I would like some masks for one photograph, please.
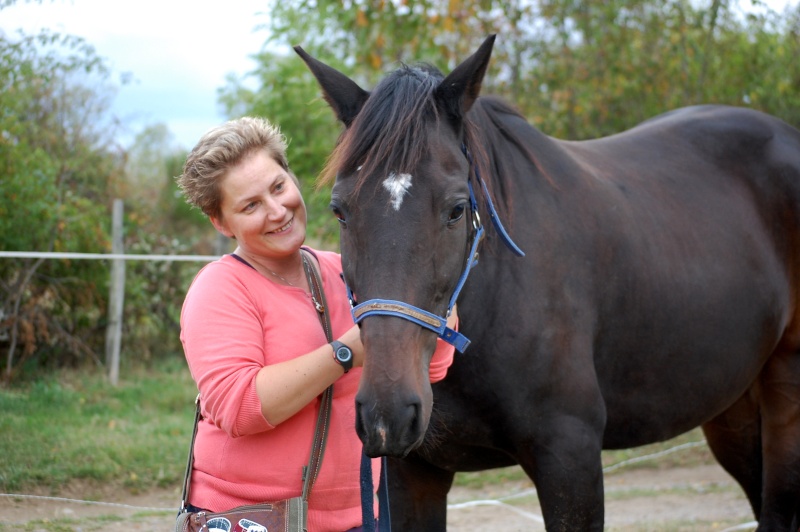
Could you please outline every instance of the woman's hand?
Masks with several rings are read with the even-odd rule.
[[[454,304],[452,308],[451,312],[447,319],[447,327],[451,329],[455,330],[458,323],[457,304]]]

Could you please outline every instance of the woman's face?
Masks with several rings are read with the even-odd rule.
[[[216,229],[226,236],[236,238],[239,249],[254,257],[261,257],[269,259],[279,259],[294,254],[305,241],[307,217],[305,205],[299,189],[292,176],[262,150],[249,155],[237,165],[231,168],[223,178],[219,187],[221,195],[221,217],[211,219]]]

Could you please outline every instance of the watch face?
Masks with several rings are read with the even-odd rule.
[[[349,361],[352,357],[352,353],[350,349],[344,346],[342,346],[337,349],[336,354],[337,359],[341,361],[341,362],[345,362]]]

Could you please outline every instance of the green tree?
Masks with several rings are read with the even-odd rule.
[[[216,231],[199,211],[188,206],[177,188],[175,177],[181,173],[186,156],[164,124],[153,124],[139,133],[128,150],[125,168],[125,183],[118,196],[125,198],[125,249],[128,254],[161,255],[215,254]],[[181,305],[188,285],[200,266],[195,262],[143,261],[128,261],[126,271],[125,308],[122,349],[123,355],[144,362],[173,355],[182,351],[179,338],[180,328],[179,321]]]
[[[81,39],[47,32],[36,35],[0,36],[0,236],[0,249],[23,251],[105,251],[107,242],[108,192],[111,183],[119,179],[120,156],[112,147],[113,125],[99,120],[107,107],[110,89],[102,83],[109,73],[92,48]],[[67,364],[75,361],[96,359],[94,346],[102,340],[102,320],[99,310],[105,308],[102,292],[107,277],[104,264],[92,261],[65,261],[34,259],[3,259],[0,263],[0,344],[6,348],[4,379],[9,380],[35,354],[37,364]]]
[[[270,28],[272,42],[280,44],[301,43],[322,52],[323,59],[346,58],[346,73],[369,84],[398,61],[426,60],[447,71],[473,51],[488,33],[498,33],[490,72],[485,81],[485,90],[505,97],[548,134],[571,139],[587,138],[616,132],[672,108],[697,103],[718,103],[753,106],[797,124],[800,65],[797,61],[799,25],[797,5],[780,15],[755,0],[742,6],[733,0],[518,0],[349,0],[289,0],[276,3]],[[763,7],[760,11],[745,10],[751,3]]]

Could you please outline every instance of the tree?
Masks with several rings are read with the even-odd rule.
[[[287,0],[273,3],[265,50],[256,57],[259,65],[249,77],[258,88],[250,90],[242,80],[231,79],[219,96],[229,115],[259,114],[279,123],[290,140],[290,160],[305,186],[314,238],[335,242],[337,227],[326,214],[328,194],[310,194],[312,177],[318,174],[339,130],[320,96],[316,83],[287,45],[296,44],[345,72],[367,90],[388,70],[403,62],[427,61],[447,72],[474,50],[487,34],[499,33],[483,92],[504,96],[545,133],[570,140],[613,134],[670,109],[697,103],[720,103],[753,106],[797,124],[800,107],[800,64],[792,60],[800,50],[800,9],[782,18],[769,9],[747,14],[730,0],[708,0],[700,4],[686,0],[347,0]]]
[[[82,40],[45,31],[32,37],[20,33],[15,40],[0,34],[0,216],[2,250],[59,251],[69,250],[104,251],[108,238],[104,220],[108,218],[108,188],[119,177],[120,157],[113,144],[113,125],[99,120],[107,107],[109,88],[103,85],[90,85],[93,79],[105,80],[107,70],[92,48]],[[102,340],[102,320],[97,309],[105,308],[99,290],[105,282],[104,264],[90,261],[46,261],[30,259],[4,259],[0,265],[0,344],[7,347],[4,380],[9,380],[35,352],[40,364],[95,359],[93,344]]]
[[[176,184],[175,177],[180,175],[187,154],[175,143],[171,134],[164,124],[153,124],[139,133],[127,152],[124,189],[119,191],[119,197],[124,197],[126,205],[125,230],[125,253],[147,255],[152,254],[163,255],[214,254],[215,236],[216,232],[201,213],[187,205]],[[195,262],[143,261],[129,261],[126,268],[125,313],[123,328],[124,346],[135,346],[137,361],[147,361],[181,353],[179,317],[185,291],[198,268]]]
[[[328,61],[331,57],[346,58],[346,71],[360,81],[372,82],[398,61],[429,60],[446,71],[465,58],[489,32],[499,34],[484,91],[504,96],[548,134],[571,139],[587,138],[617,132],[671,108],[698,103],[721,103],[752,106],[797,123],[800,65],[795,59],[800,43],[797,5],[781,16],[756,1],[764,9],[749,12],[731,0],[664,0],[411,0],[287,0],[275,4],[271,27],[273,44],[309,43]]]

